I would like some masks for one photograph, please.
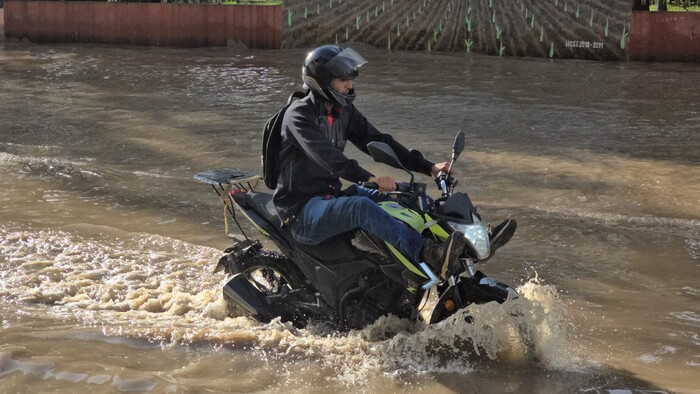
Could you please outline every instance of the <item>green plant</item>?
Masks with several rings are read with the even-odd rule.
[[[606,20],[605,28],[604,33],[605,37],[608,37],[609,35],[609,17],[607,17]]]
[[[696,6],[690,6],[686,4],[682,5],[684,6],[678,6],[668,5],[667,7],[669,12],[700,12],[700,5]]]
[[[474,42],[471,38],[469,39],[465,39],[465,48],[467,53],[469,53],[471,52],[471,48]]]
[[[625,49],[626,44],[626,40],[629,34],[630,33],[626,32],[626,25],[623,25],[623,30],[620,41],[620,47],[621,49]]]

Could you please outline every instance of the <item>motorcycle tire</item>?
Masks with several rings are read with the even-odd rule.
[[[296,266],[287,258],[277,253],[266,250],[262,250],[255,254],[231,263],[229,266],[233,274],[242,273],[260,291],[267,294],[277,294],[281,291],[283,286],[286,285],[292,290],[304,287],[304,276]]]

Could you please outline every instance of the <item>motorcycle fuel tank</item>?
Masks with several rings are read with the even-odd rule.
[[[425,227],[425,222],[422,216],[418,213],[402,206],[396,202],[390,201],[379,202],[379,204],[382,208],[393,217],[407,224],[419,233],[423,231]]]

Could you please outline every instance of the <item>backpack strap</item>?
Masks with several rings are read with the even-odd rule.
[[[310,89],[309,89],[304,92],[298,91],[294,91],[289,97],[287,101],[287,106],[290,105],[293,101],[307,97],[310,93]]]

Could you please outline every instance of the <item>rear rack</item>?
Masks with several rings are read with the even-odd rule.
[[[256,174],[238,169],[226,168],[220,169],[214,169],[198,173],[194,175],[194,179],[212,186],[222,202],[224,206],[224,210],[223,214],[224,218],[225,232],[228,237],[234,239],[239,239],[233,233],[229,233],[228,218],[227,212],[240,230],[245,240],[249,240],[242,227],[236,217],[232,195],[254,191],[262,178]]]

